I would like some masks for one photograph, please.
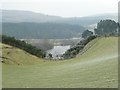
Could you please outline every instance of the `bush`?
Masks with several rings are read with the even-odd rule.
[[[82,38],[86,38],[90,36],[93,36],[93,32],[88,30],[85,30],[82,34]]]

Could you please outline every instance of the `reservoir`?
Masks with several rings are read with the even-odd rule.
[[[53,49],[48,50],[47,53],[51,53],[53,58],[54,59],[60,56],[65,53],[69,48],[70,50],[70,45],[65,45],[67,46],[54,46]]]

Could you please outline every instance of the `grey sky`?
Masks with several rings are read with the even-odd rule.
[[[25,10],[37,12],[44,13],[44,14],[60,16],[67,17],[79,17],[93,15],[97,14],[110,13],[116,13],[118,9],[118,1],[120,0],[2,0],[2,9],[19,10]]]

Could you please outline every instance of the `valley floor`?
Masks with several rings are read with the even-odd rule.
[[[47,60],[49,61],[42,60],[35,57],[29,55],[24,52],[19,50],[15,48],[11,52],[11,54],[9,54],[9,57],[6,53],[11,50],[3,48],[3,56],[9,58],[16,60],[15,62],[19,63],[19,66],[18,64],[14,64],[14,62],[7,62],[7,64],[3,63],[2,66],[2,75],[3,83],[2,81],[3,87],[4,88],[52,88],[117,88],[118,86],[118,38],[116,37],[108,37],[106,38],[102,38],[98,39],[98,38],[90,42],[85,48],[85,49],[91,46],[89,45],[92,45],[92,47],[83,54],[78,56],[75,58],[69,60],[59,61],[53,61]],[[14,52],[16,52],[15,56],[13,58]],[[32,64],[34,60],[35,62],[36,63]],[[28,63],[27,65],[27,61],[29,61]],[[94,44],[92,43],[97,42]],[[16,50],[18,51],[13,51]],[[29,60],[30,58],[30,62]]]

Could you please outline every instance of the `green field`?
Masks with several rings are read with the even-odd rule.
[[[27,53],[21,50],[11,46],[3,45],[3,55],[5,63],[2,64],[2,71],[3,69],[2,77],[3,81],[2,82],[4,88],[53,88],[117,88],[118,86],[118,38],[116,37],[109,37],[105,38],[98,38],[92,41],[86,46],[84,50],[86,50],[89,46],[90,48],[80,56],[79,54],[76,58],[68,60],[54,61],[49,61],[51,60],[46,61],[38,58]]]

